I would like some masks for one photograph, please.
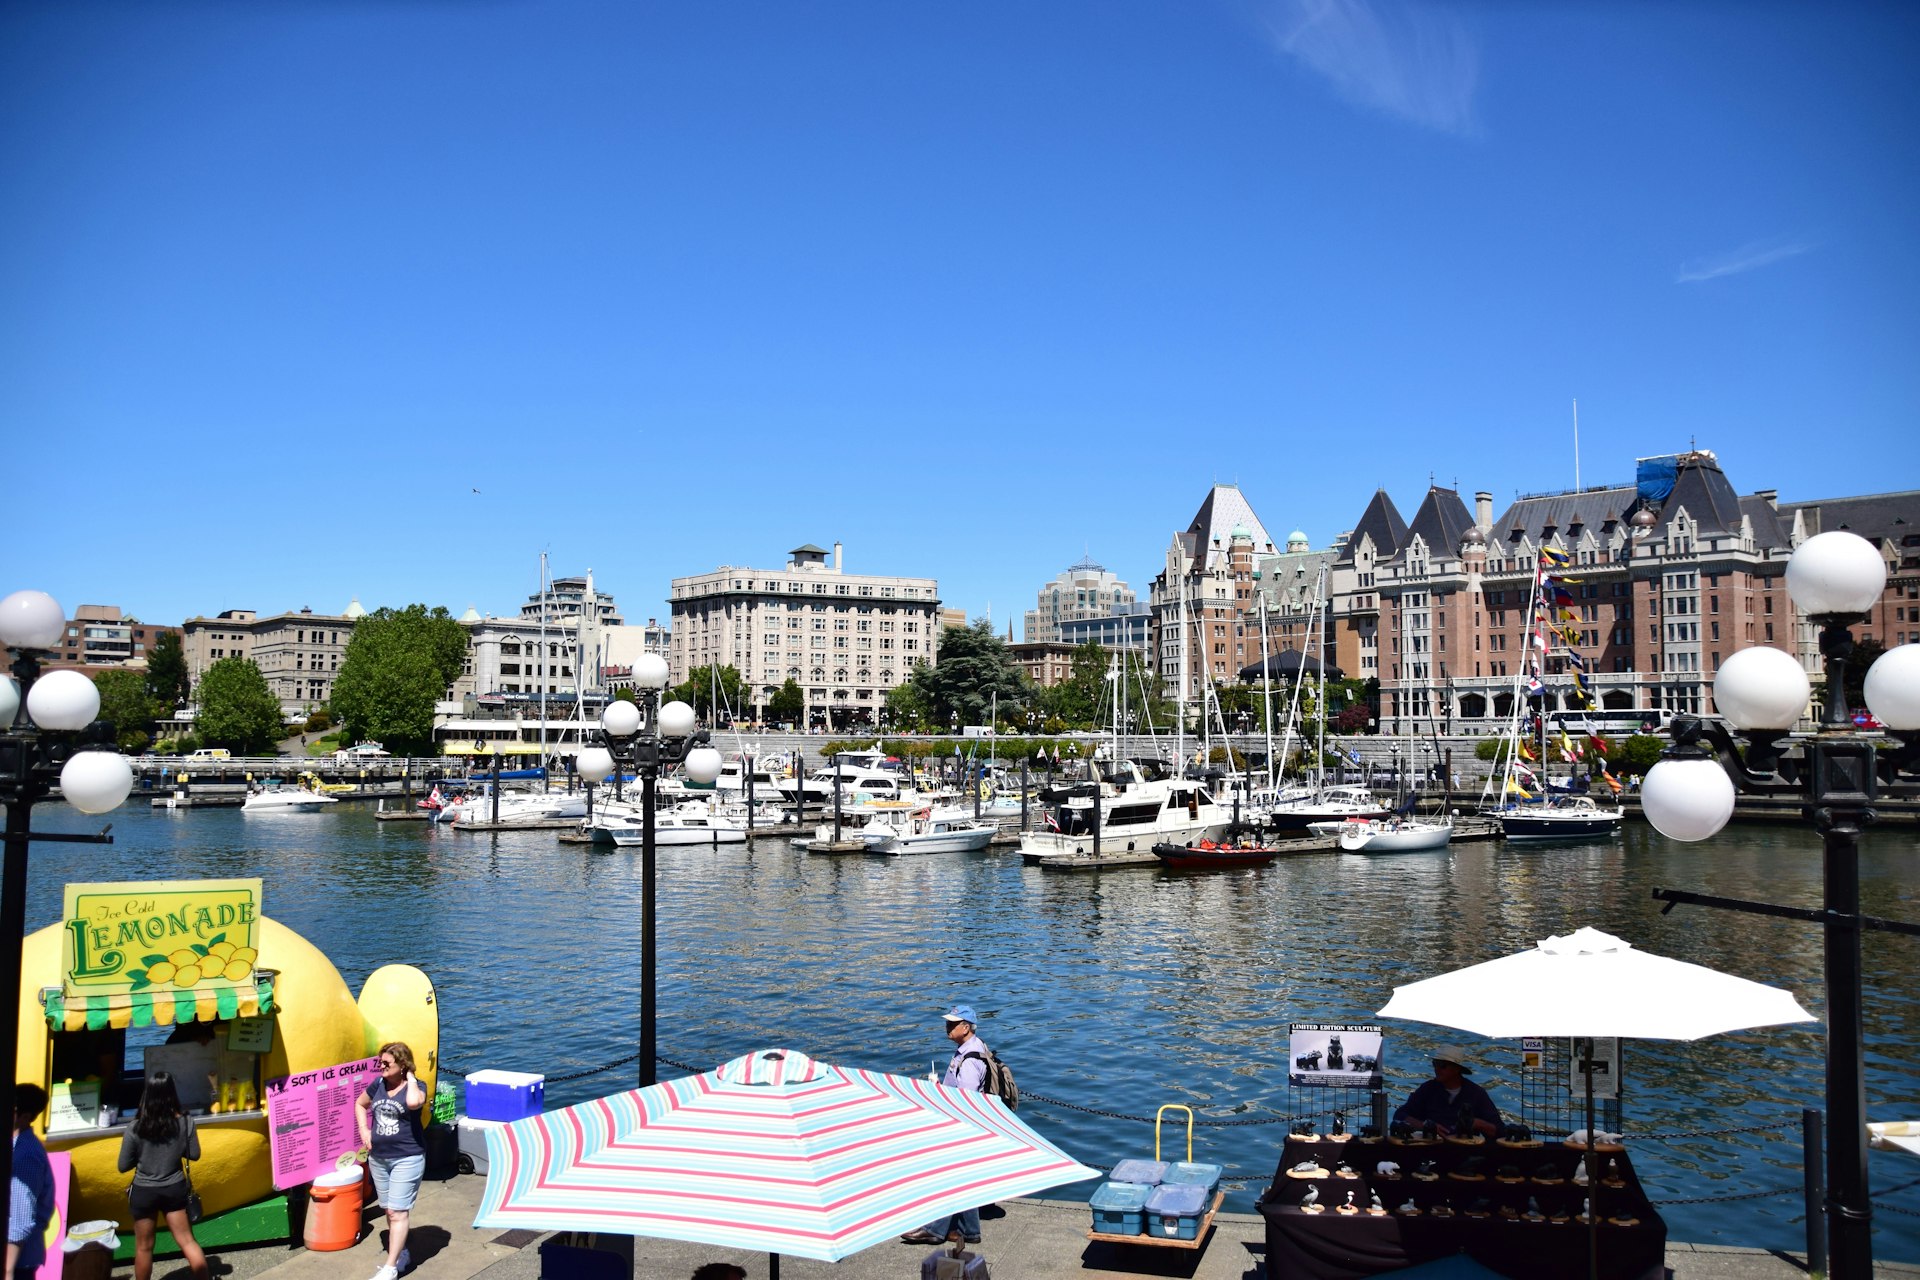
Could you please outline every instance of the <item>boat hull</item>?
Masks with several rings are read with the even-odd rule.
[[[1620,813],[1597,813],[1563,817],[1544,814],[1503,814],[1500,818],[1504,837],[1509,841],[1534,841],[1606,838],[1619,834],[1621,823]]]
[[[955,852],[973,852],[987,849],[995,832],[991,827],[970,831],[941,833],[925,835],[895,836],[869,846],[868,852],[889,856],[909,856]]]
[[[1355,823],[1354,827],[1367,829],[1343,830],[1337,836],[1338,847],[1344,852],[1371,855],[1432,851],[1447,848],[1452,834],[1451,826],[1422,824],[1416,828],[1388,829],[1371,828],[1371,824]]]
[[[1168,843],[1154,845],[1153,852],[1165,868],[1173,870],[1213,870],[1265,866],[1279,855],[1279,850],[1265,846],[1209,849]]]

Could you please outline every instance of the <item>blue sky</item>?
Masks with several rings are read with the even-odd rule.
[[[536,586],[541,551],[560,574],[592,569],[632,620],[664,615],[668,579],[726,564],[776,568],[793,545],[843,541],[849,570],[936,575],[948,604],[1016,620],[1042,583],[1088,552],[1141,590],[1214,481],[1239,482],[1276,537],[1297,526],[1325,546],[1384,485],[1410,516],[1430,477],[1497,497],[1572,485],[1571,402],[1579,399],[1584,482],[1625,481],[1637,455],[1712,447],[1741,491],[1776,486],[1785,500],[1917,487],[1919,9],[1897,4],[1410,4],[1379,0],[1062,0],[964,5],[410,0],[269,4],[12,0],[0,15],[0,418],[12,471],[0,587],[41,586],[65,603],[117,603],[154,622],[222,610],[426,603],[508,612]]]

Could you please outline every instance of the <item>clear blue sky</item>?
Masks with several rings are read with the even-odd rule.
[[[1040,4],[341,1],[269,4],[13,0],[0,9],[0,414],[9,470],[0,590],[29,585],[163,621],[222,610],[426,603],[508,612],[535,587],[542,550],[561,574],[593,569],[632,620],[664,615],[668,579],[726,564],[776,567],[793,545],[844,541],[849,570],[936,575],[948,604],[1016,620],[1042,583],[1088,552],[1141,590],[1213,481],[1239,482],[1276,537],[1297,526],[1325,546],[1384,485],[1410,515],[1429,479],[1512,495],[1572,485],[1571,400],[1579,398],[1584,481],[1628,480],[1634,456],[1709,446],[1742,492],[1776,486],[1785,500],[1920,487],[1915,408],[1920,378],[1920,7],[1904,4],[1408,4],[1384,0],[1053,0]]]

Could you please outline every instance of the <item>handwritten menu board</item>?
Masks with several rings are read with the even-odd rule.
[[[356,1100],[377,1074],[377,1059],[372,1057],[266,1082],[273,1185],[282,1190],[313,1181],[315,1177],[339,1168],[342,1157],[358,1151],[360,1146],[356,1117]]]

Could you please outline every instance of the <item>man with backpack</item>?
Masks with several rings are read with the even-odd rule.
[[[946,1038],[956,1046],[943,1079],[945,1086],[985,1092],[988,1082],[990,1049],[976,1034],[976,1013],[969,1004],[956,1004],[944,1014]],[[975,1208],[941,1218],[923,1228],[903,1235],[901,1241],[914,1244],[946,1244],[950,1231],[957,1229],[965,1243],[978,1243],[981,1238],[979,1209]]]

